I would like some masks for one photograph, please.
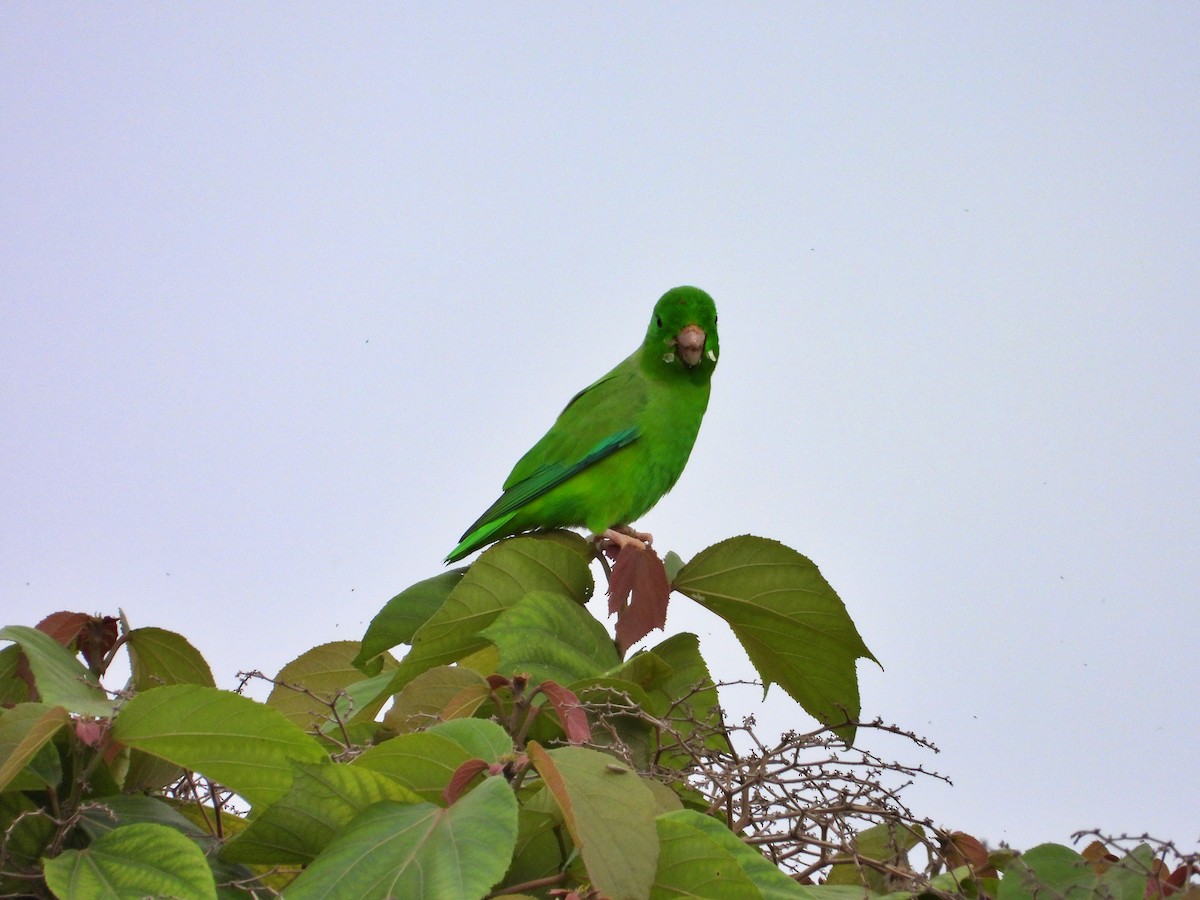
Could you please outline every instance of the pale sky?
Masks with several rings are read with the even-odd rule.
[[[430,575],[568,398],[635,348],[659,294],[682,282],[705,287],[719,306],[722,354],[704,427],[680,485],[638,524],[686,559],[711,543],[746,531],[780,540],[816,561],[886,670],[860,663],[863,710],[932,738],[939,756],[878,744],[951,776],[956,786],[917,785],[905,794],[915,813],[990,840],[1026,847],[1092,827],[1200,841],[1200,622],[1195,601],[1200,572],[1200,7],[1194,3],[999,3],[875,4],[3,4],[0,8],[0,624],[31,624],[58,608],[114,613],[186,634],[229,688],[243,668],[268,671],[326,640],[356,639],[388,597]],[[667,632],[695,630],[718,678],[751,677],[745,655],[720,622],[676,597]],[[778,688],[725,695],[731,717],[755,714],[765,735],[812,724]]]

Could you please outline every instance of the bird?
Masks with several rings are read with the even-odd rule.
[[[502,487],[503,493],[464,533],[445,561],[450,564],[502,538],[536,530],[585,526],[595,539],[619,553],[626,547],[652,545],[653,535],[636,531],[630,525],[651,509],[677,483],[690,455],[709,401],[711,378],[719,357],[717,313],[713,299],[701,289],[685,285],[668,290],[656,303],[642,345],[602,377],[572,397],[547,433],[517,462]]]

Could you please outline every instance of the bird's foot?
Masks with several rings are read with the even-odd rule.
[[[621,525],[606,529],[603,534],[594,535],[592,539],[598,550],[607,553],[614,561],[619,551],[627,547],[635,547],[640,550],[650,547],[653,542],[653,534],[639,532],[628,526]]]

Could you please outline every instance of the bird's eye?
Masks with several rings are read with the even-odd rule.
[[[716,315],[714,315],[714,327],[718,322],[719,317]]]
[[[656,316],[656,324],[658,328],[662,328],[663,327],[663,323],[661,317],[662,316]]]

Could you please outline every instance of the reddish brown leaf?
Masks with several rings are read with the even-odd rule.
[[[619,652],[623,658],[627,649],[655,628],[664,629],[670,592],[670,587],[662,561],[652,549],[626,545],[619,553],[612,569],[609,587],[609,614],[617,613],[616,638]]]
[[[111,616],[89,618],[80,631],[79,636],[79,649],[92,672],[100,672],[105,658],[118,639],[118,620]]]
[[[1166,883],[1177,890],[1183,887],[1189,873],[1189,866],[1181,865],[1165,879]]]
[[[591,733],[586,714],[577,696],[571,691],[553,681],[547,680],[538,687],[545,695],[556,713],[570,743],[578,745],[591,740]]]
[[[93,672],[99,672],[104,659],[116,642],[118,635],[118,619],[110,616],[94,616],[77,612],[59,611],[46,617],[35,627],[69,649],[81,652]]]
[[[952,832],[943,848],[948,868],[956,868],[963,865],[968,865],[976,875],[995,876],[995,870],[989,866],[989,855],[987,850],[977,838],[960,831]]]
[[[1147,900],[1161,897],[1170,889],[1165,886],[1171,874],[1165,862],[1160,858],[1153,858],[1151,865],[1151,871],[1144,890],[1143,897]]]
[[[1149,898],[1153,896],[1169,897],[1178,895],[1186,886],[1187,881],[1192,871],[1200,871],[1196,866],[1181,865],[1168,875],[1166,865],[1156,858],[1156,868],[1153,876],[1148,883],[1145,896]],[[1200,888],[1193,887],[1189,893],[1200,892]]]
[[[502,687],[510,686],[511,682],[507,677],[499,674],[487,675],[487,683],[492,690],[496,690]]]
[[[1153,858],[1151,865],[1151,871],[1143,893],[1144,900],[1154,900],[1163,896],[1166,890],[1166,883],[1171,873],[1162,858]]]
[[[481,759],[471,759],[461,764],[456,770],[442,793],[442,797],[448,805],[453,804],[461,795],[467,786],[478,773],[489,769],[489,764]]]
[[[87,614],[76,612],[58,611],[47,616],[35,626],[40,631],[50,636],[67,648],[74,649],[76,640],[92,617]]]
[[[75,728],[76,736],[86,745],[93,748],[97,748],[105,734],[107,722],[102,722],[98,720],[75,720]]]

